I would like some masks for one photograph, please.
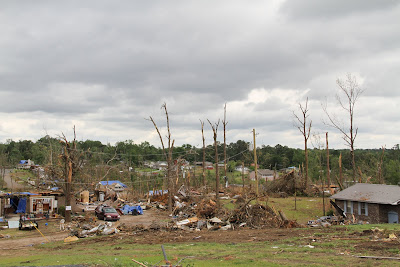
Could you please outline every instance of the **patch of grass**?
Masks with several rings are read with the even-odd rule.
[[[295,197],[289,197],[287,198],[269,198],[267,204],[274,206],[276,210],[282,210],[289,219],[295,220],[299,223],[306,224],[310,220],[314,219],[318,217],[323,216],[322,205],[322,199],[314,197],[296,197],[296,210],[295,207]]]
[[[347,230],[352,231],[358,231],[371,230],[375,228],[377,228],[388,231],[400,231],[400,225],[398,224],[364,224],[362,225],[354,225],[336,226],[337,227],[343,227]]]
[[[164,245],[169,260],[175,265],[180,259],[187,257],[181,264],[185,266],[189,265],[200,266],[322,266],[330,265],[335,266],[367,266],[374,262],[367,259],[360,259],[353,257],[354,247],[361,239],[367,241],[369,237],[356,237],[356,241],[349,239],[349,231],[337,231],[335,237],[331,234],[336,232],[331,229],[316,229],[314,233],[306,229],[291,229],[298,232],[298,236],[292,235],[273,242],[216,243],[212,242],[208,243],[202,242],[194,243],[190,242],[182,243],[168,243]],[[134,259],[147,265],[164,264],[161,244],[152,245],[146,244],[136,244],[129,238],[113,238],[93,237],[66,244],[61,241],[35,246],[23,256],[18,257],[8,256],[0,261],[0,266],[64,265],[79,264],[109,266],[138,266],[130,259]],[[390,248],[385,253],[391,253],[395,255],[399,253],[399,248]],[[383,260],[378,263],[385,266],[390,266],[394,262]],[[368,247],[364,252],[368,255]]]

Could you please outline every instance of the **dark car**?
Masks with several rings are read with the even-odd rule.
[[[101,205],[95,209],[95,213],[98,219],[101,219],[107,221],[116,221],[120,219],[120,216],[116,210],[113,207]]]

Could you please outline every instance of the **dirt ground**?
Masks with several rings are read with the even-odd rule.
[[[394,256],[388,251],[399,248],[399,241],[395,240],[385,242],[373,240],[374,233],[370,234],[369,240],[363,237],[358,233],[350,233],[344,228],[336,228],[314,229],[310,228],[290,229],[285,228],[257,229],[239,228],[241,229],[222,231],[209,231],[205,229],[198,231],[186,231],[178,229],[165,231],[166,230],[152,230],[150,226],[155,222],[158,224],[163,223],[167,223],[170,219],[167,213],[153,209],[145,211],[143,215],[136,216],[128,215],[122,216],[120,221],[113,223],[114,226],[120,226],[121,232],[117,234],[95,238],[86,238],[80,239],[80,244],[84,245],[89,244],[103,244],[112,245],[115,243],[123,241],[127,243],[138,244],[156,244],[196,242],[234,243],[257,242],[271,242],[295,238],[299,238],[305,244],[309,244],[313,242],[325,242],[337,239],[359,241],[356,245],[352,245],[356,251],[375,251],[374,255],[387,256]],[[17,229],[7,230],[11,238],[0,238],[0,256],[15,255],[25,255],[33,246],[44,243],[65,240],[63,239],[69,235],[68,231],[61,232],[59,229],[59,220],[49,220],[51,221],[39,221],[39,228],[46,238],[44,238],[37,230],[27,231],[21,231]],[[0,231],[0,235],[4,235],[4,231]],[[95,224],[99,224],[98,220]]]
[[[25,250],[29,250],[32,246],[44,243],[59,241],[63,240],[70,235],[69,231],[59,231],[59,223],[60,219],[52,219],[48,221],[44,220],[38,221],[40,233],[36,230],[26,230],[10,229],[6,231],[0,231],[0,235],[11,237],[0,238],[0,256],[4,256],[8,255],[12,252],[13,254],[22,252]],[[113,226],[117,227],[123,224],[127,228],[131,228],[140,225],[144,227],[147,227],[155,221],[159,222],[168,219],[168,215],[164,212],[163,212],[154,209],[145,211],[143,215],[136,216],[128,215],[121,216],[121,221],[113,222]],[[94,212],[89,212],[89,218],[95,219]],[[95,225],[105,221],[96,220]],[[123,231],[120,235],[124,235]],[[115,239],[115,235],[111,237]]]

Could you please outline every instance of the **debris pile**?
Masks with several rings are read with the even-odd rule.
[[[218,211],[216,202],[211,199],[204,199],[198,203],[196,207],[196,214],[201,218],[211,218],[217,215],[217,211]]]
[[[296,221],[288,220],[282,211],[276,211],[274,208],[267,205],[258,204],[250,205],[248,200],[247,203],[239,205],[232,213],[229,218],[229,222],[237,226],[243,226],[245,225],[251,228],[275,228],[284,227],[291,228],[299,226]]]
[[[322,216],[315,220],[309,220],[307,224],[308,226],[313,228],[318,227],[329,227],[332,225],[336,225],[343,224],[344,220],[343,217],[339,216]]]
[[[267,190],[270,193],[284,193],[288,195],[294,195],[296,191],[299,194],[305,193],[304,192],[305,188],[302,182],[301,183],[302,179],[298,174],[298,173],[293,170],[281,177],[273,181],[268,185]]]

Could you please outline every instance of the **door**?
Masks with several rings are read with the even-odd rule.
[[[398,213],[393,211],[389,211],[391,212],[388,212],[388,223],[398,223]]]

